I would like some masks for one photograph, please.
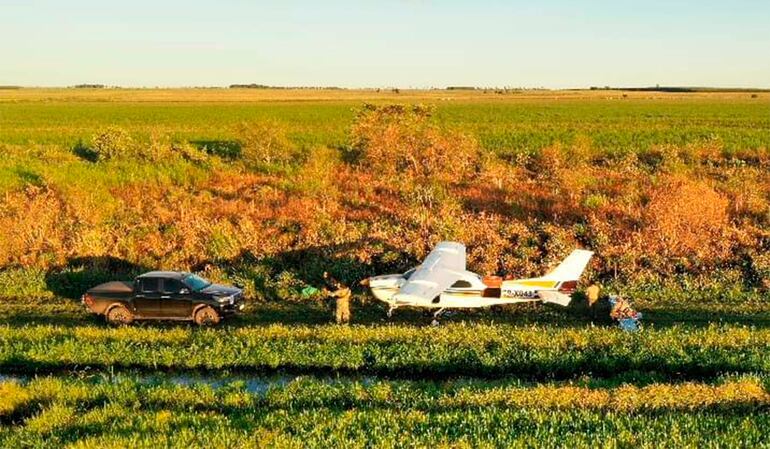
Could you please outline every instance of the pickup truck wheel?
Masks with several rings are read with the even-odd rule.
[[[127,325],[132,323],[134,319],[133,315],[125,306],[121,305],[116,305],[109,309],[106,315],[107,322],[114,325]]]
[[[194,315],[194,322],[200,326],[212,326],[218,324],[220,321],[220,317],[218,313],[210,306],[206,306],[201,308],[196,311]]]

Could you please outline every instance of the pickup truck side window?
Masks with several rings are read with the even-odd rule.
[[[159,278],[141,278],[140,281],[141,292],[146,293],[152,293],[160,291]]]
[[[163,293],[170,293],[174,294],[178,293],[183,287],[182,283],[175,279],[163,279]]]

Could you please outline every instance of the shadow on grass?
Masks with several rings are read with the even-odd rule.
[[[69,298],[31,298],[27,299],[13,298],[0,298],[0,325],[19,327],[31,325],[52,325],[64,327],[75,327],[103,323],[102,319],[88,312],[80,303]]]
[[[453,310],[440,318],[442,326],[461,322],[486,325],[541,326],[565,328],[584,328],[590,326],[615,326],[615,323],[594,319],[579,307],[565,309],[554,305],[521,304],[492,309]],[[6,298],[0,299],[0,325],[19,327],[31,325],[52,325],[71,328],[83,326],[108,326],[102,318],[90,313],[78,302],[68,298],[52,298],[30,299]],[[225,319],[218,328],[224,330],[244,327],[273,325],[302,326],[333,325],[334,311],[332,302],[316,301],[297,302],[279,301],[249,302],[244,313]],[[738,325],[743,324],[759,329],[770,328],[770,310],[745,313],[738,311],[715,313],[707,309],[672,310],[664,308],[652,308],[648,307],[640,309],[644,314],[642,326],[659,329],[680,325],[695,327],[724,324]],[[391,318],[387,318],[387,306],[365,295],[356,295],[352,307],[352,325],[382,326],[389,325],[424,327],[429,326],[433,316],[428,312],[417,309],[398,309]],[[196,328],[191,322],[165,321],[137,321],[134,326],[163,329],[184,328]]]
[[[229,160],[234,160],[240,158],[242,151],[242,147],[239,141],[232,140],[195,140],[189,142],[198,149],[212,155],[220,157]]]
[[[333,322],[333,302],[317,295],[312,298],[288,300],[279,279],[288,272],[290,279],[302,281],[300,285],[323,286],[323,273],[327,271],[354,290],[356,294],[352,306],[352,324],[376,325],[389,324],[424,326],[432,321],[431,312],[418,309],[398,309],[390,320],[386,317],[387,306],[372,297],[359,281],[372,275],[403,272],[418,262],[404,251],[375,240],[362,240],[340,244],[321,245],[283,252],[273,256],[259,258],[249,253],[244,253],[233,259],[215,264],[229,273],[232,280],[243,279],[249,280],[263,299],[249,302],[244,314],[224,320],[223,327],[257,326],[275,324],[298,325],[321,325]],[[11,298],[0,300],[0,324],[19,326],[31,324],[47,324],[64,326],[101,325],[103,320],[87,312],[78,300],[85,291],[103,282],[115,280],[129,280],[151,268],[114,257],[74,257],[65,264],[51,269],[45,275],[46,287],[57,297],[50,299],[31,299]],[[594,325],[614,325],[607,320],[608,308],[592,315],[585,305],[585,298],[578,292],[568,308],[551,305],[521,304],[489,309],[452,310],[441,317],[441,323],[466,322],[486,324],[541,325],[570,328]],[[640,302],[639,309],[644,313],[643,326],[666,327],[681,324],[697,327],[724,323],[749,325],[760,328],[770,328],[770,303],[747,308],[741,304],[730,305],[705,303],[681,306]],[[190,326],[189,323],[146,321],[138,325],[163,327]],[[361,251],[370,251],[372,255],[364,262],[360,256]]]
[[[76,145],[72,148],[72,152],[78,157],[85,161],[94,163],[98,161],[98,155],[96,151],[95,151],[82,141],[78,141]]]
[[[46,288],[57,296],[72,299],[77,299],[87,290],[101,283],[117,280],[127,281],[144,272],[149,271],[147,267],[112,256],[87,256],[71,258],[63,265],[57,266],[48,270],[45,276]]]
[[[26,185],[31,185],[41,187],[45,185],[45,181],[43,177],[39,174],[27,169],[21,168],[16,168],[14,171],[20,180]]]
[[[204,271],[209,266],[216,266],[223,269],[233,279],[240,279],[253,284],[256,295],[267,302],[286,300],[294,283],[321,288],[324,284],[324,271],[356,292],[361,294],[365,290],[360,281],[374,275],[403,272],[417,264],[416,260],[403,250],[376,240],[361,239],[357,241],[335,244],[309,246],[299,249],[284,251],[274,255],[260,257],[248,252],[242,252],[237,256],[225,261],[203,261],[192,267],[192,271]],[[361,254],[370,254],[367,261],[362,260]],[[281,278],[291,278],[282,282]]]
[[[707,307],[689,307],[685,309],[679,309],[662,306],[649,309],[640,309],[644,313],[643,322],[654,323],[656,327],[662,327],[680,324],[705,326],[713,324],[743,324],[759,328],[770,328],[770,307],[766,310],[743,311],[739,310],[724,310],[716,311]]]

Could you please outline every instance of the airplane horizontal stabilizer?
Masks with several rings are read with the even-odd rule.
[[[565,307],[569,305],[571,301],[571,297],[565,294],[559,292],[553,291],[541,291],[537,293],[541,299],[543,303],[553,303]]]

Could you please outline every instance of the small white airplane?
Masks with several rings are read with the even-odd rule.
[[[577,282],[593,255],[591,251],[576,249],[553,270],[541,277],[515,280],[503,280],[498,276],[482,277],[475,273],[466,270],[466,260],[465,245],[455,242],[440,242],[420,265],[402,274],[381,275],[366,279],[361,283],[369,286],[374,296],[389,305],[388,317],[399,307],[417,307],[435,310],[434,320],[448,308],[478,308],[527,302],[553,303],[567,307],[577,286]]]

